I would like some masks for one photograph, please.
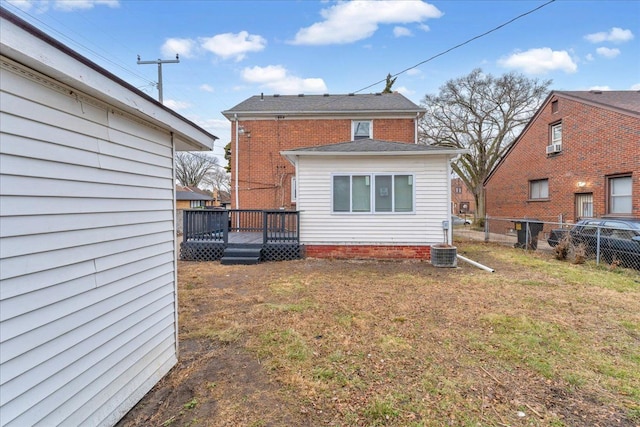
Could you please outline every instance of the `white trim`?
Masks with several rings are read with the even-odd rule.
[[[365,122],[369,124],[369,136],[366,138],[372,139],[374,138],[373,133],[373,120],[361,120],[355,119],[351,121],[351,139],[352,141],[356,139],[355,132],[355,130],[357,123],[365,123]],[[358,139],[367,139],[362,137]]]
[[[416,214],[416,188],[415,184],[416,178],[416,173],[412,172],[337,172],[331,174],[330,184],[331,188],[330,195],[331,199],[331,215],[412,215]],[[392,210],[388,212],[384,212],[376,211],[375,196],[375,181],[378,176],[391,176],[394,184],[396,176],[408,176],[411,178],[412,196],[412,206],[411,211],[401,211],[399,212],[395,210],[395,194],[392,198]],[[353,211],[352,188],[353,176],[363,176],[368,179],[368,183],[370,194],[370,201],[369,211]],[[350,180],[349,207],[349,211],[345,212],[341,211],[337,213],[334,209],[334,178],[338,176],[349,176]],[[392,185],[392,192],[394,187]]]

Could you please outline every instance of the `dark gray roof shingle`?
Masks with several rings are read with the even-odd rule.
[[[338,153],[365,153],[369,152],[373,153],[388,152],[423,152],[455,150],[456,148],[439,147],[420,144],[413,144],[370,139],[361,139],[353,141],[319,146],[306,147],[289,150],[291,152],[314,152],[319,153],[323,152]]]
[[[293,95],[277,96],[254,96],[249,98],[230,109],[222,112],[230,120],[234,114],[263,114],[267,113],[276,114],[295,114],[326,113],[330,114],[352,112],[389,112],[422,113],[426,111],[399,93],[389,94],[365,94],[343,95],[307,95],[297,96]]]
[[[640,113],[640,91],[605,91],[594,90],[590,91],[553,91],[559,95],[603,106],[634,113]]]

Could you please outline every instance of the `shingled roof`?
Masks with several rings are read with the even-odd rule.
[[[640,91],[608,91],[592,90],[590,91],[553,91],[557,95],[600,106],[610,108],[631,114],[640,114]]]
[[[230,109],[221,113],[230,120],[236,115],[240,116],[255,115],[309,115],[345,113],[396,113],[423,114],[426,110],[420,107],[399,93],[386,94],[379,93],[375,94],[319,95],[293,95],[253,96]]]
[[[371,139],[361,139],[353,141],[319,146],[306,147],[283,151],[280,153],[289,158],[301,155],[345,155],[356,154],[360,155],[364,154],[379,155],[409,155],[421,153],[428,154],[442,154],[455,155],[467,152],[467,150],[458,149],[453,147],[446,147],[432,146],[421,144],[412,144]]]

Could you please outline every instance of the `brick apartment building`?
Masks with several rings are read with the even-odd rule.
[[[296,209],[295,168],[280,154],[283,150],[324,145],[368,138],[394,142],[417,143],[417,121],[426,111],[398,93],[379,94],[254,96],[223,112],[224,116],[231,121],[232,132],[230,165],[231,169],[231,207],[235,209]]]
[[[493,217],[516,218],[535,218],[545,221],[556,221],[560,218],[571,223],[582,217],[640,217],[640,91],[553,91],[510,149],[485,182],[487,214]]]

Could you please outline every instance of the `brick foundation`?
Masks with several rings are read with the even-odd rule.
[[[424,246],[408,245],[404,246],[388,245],[305,245],[305,256],[317,258],[350,259],[409,259],[430,260],[430,246]]]

